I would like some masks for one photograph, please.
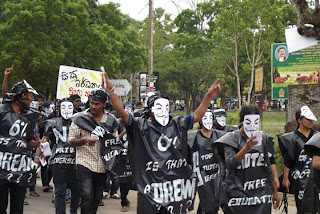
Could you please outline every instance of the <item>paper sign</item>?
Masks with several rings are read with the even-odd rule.
[[[41,143],[40,148],[44,155],[45,156],[47,157],[52,155],[52,154],[49,142],[43,142],[45,143]]]
[[[41,169],[41,166],[39,165],[36,171],[36,174],[38,174]]]
[[[102,89],[101,85],[102,83],[102,72],[91,70],[73,67],[68,66],[60,65],[57,89],[57,99],[68,98],[70,95],[77,94],[81,97],[81,101],[84,103],[87,101],[91,91],[98,89]]]
[[[47,164],[47,163],[46,159],[45,159],[41,157],[40,160],[40,162],[42,166],[46,166]],[[41,168],[40,166],[39,168]]]
[[[302,36],[298,33],[297,27],[293,27],[295,28],[286,29],[285,31],[286,41],[289,53],[290,53],[303,49],[307,48],[311,46],[317,45],[317,41],[315,38]]]
[[[102,71],[103,83],[104,88],[106,88],[107,84],[106,85],[105,71],[104,67],[102,65],[100,69]]]
[[[91,139],[94,140],[99,140],[99,137],[97,135],[93,134],[91,134]]]
[[[255,131],[253,134],[253,136],[257,137],[253,140],[255,141],[259,141],[258,142],[255,146],[260,146],[262,143],[262,136],[263,132],[261,131]]]

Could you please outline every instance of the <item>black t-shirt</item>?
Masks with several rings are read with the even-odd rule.
[[[193,175],[190,163],[190,151],[187,142],[187,131],[193,127],[193,116],[181,117],[172,118],[165,127],[142,118],[133,118],[130,114],[130,119],[126,127],[128,135],[133,141],[135,169],[135,175],[138,191],[144,195],[149,203],[144,206],[145,212],[148,212],[148,206],[156,207],[160,206],[177,214],[181,209],[181,213],[186,213],[189,208],[193,205],[195,195],[196,179]],[[181,192],[188,193],[182,195]]]

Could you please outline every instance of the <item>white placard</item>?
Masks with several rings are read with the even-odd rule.
[[[46,166],[47,164],[47,162],[45,158],[41,157],[40,156],[40,160],[41,166]],[[40,166],[40,168],[41,168],[41,167]]]
[[[99,137],[97,135],[93,134],[91,134],[91,139],[94,140],[99,140]]]
[[[102,83],[102,72],[91,70],[73,67],[68,66],[60,65],[57,89],[57,99],[68,98],[70,95],[77,94],[81,97],[81,101],[84,103],[87,101],[91,91],[98,89],[102,89],[101,85]]]
[[[298,27],[293,27],[295,28],[286,29],[285,31],[286,41],[289,53],[290,53],[307,48],[318,44],[317,40],[315,38],[302,36],[298,33],[297,28]]]
[[[258,142],[255,146],[261,146],[262,142],[262,136],[263,132],[261,131],[255,131],[253,134],[253,136],[257,137],[253,140],[255,141],[259,141]]]
[[[51,156],[52,154],[51,147],[50,149],[50,144],[49,142],[45,142],[40,144],[40,148],[43,153],[45,157]]]

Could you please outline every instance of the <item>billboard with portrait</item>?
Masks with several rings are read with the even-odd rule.
[[[284,42],[279,44],[272,44],[272,53],[271,71],[272,99],[288,99],[288,86],[291,85],[314,84],[318,84],[320,75],[320,44],[298,51],[291,53],[288,52],[287,46]]]

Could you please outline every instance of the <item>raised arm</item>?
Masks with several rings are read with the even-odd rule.
[[[124,110],[122,103],[115,92],[112,86],[112,84],[107,74],[105,73],[106,86],[104,87],[105,91],[109,93],[109,96],[112,104],[119,117],[121,118],[124,123],[124,124],[128,124],[130,118],[129,113]]]
[[[7,92],[8,94],[8,85],[9,77],[12,71],[14,66],[12,65],[10,68],[6,68],[4,73],[4,77],[2,87],[2,91],[3,99],[6,95]]]
[[[194,123],[200,122],[203,116],[208,108],[209,105],[212,98],[213,97],[219,94],[221,90],[219,83],[219,79],[216,79],[214,83],[212,84],[202,101],[199,106],[194,113]]]

